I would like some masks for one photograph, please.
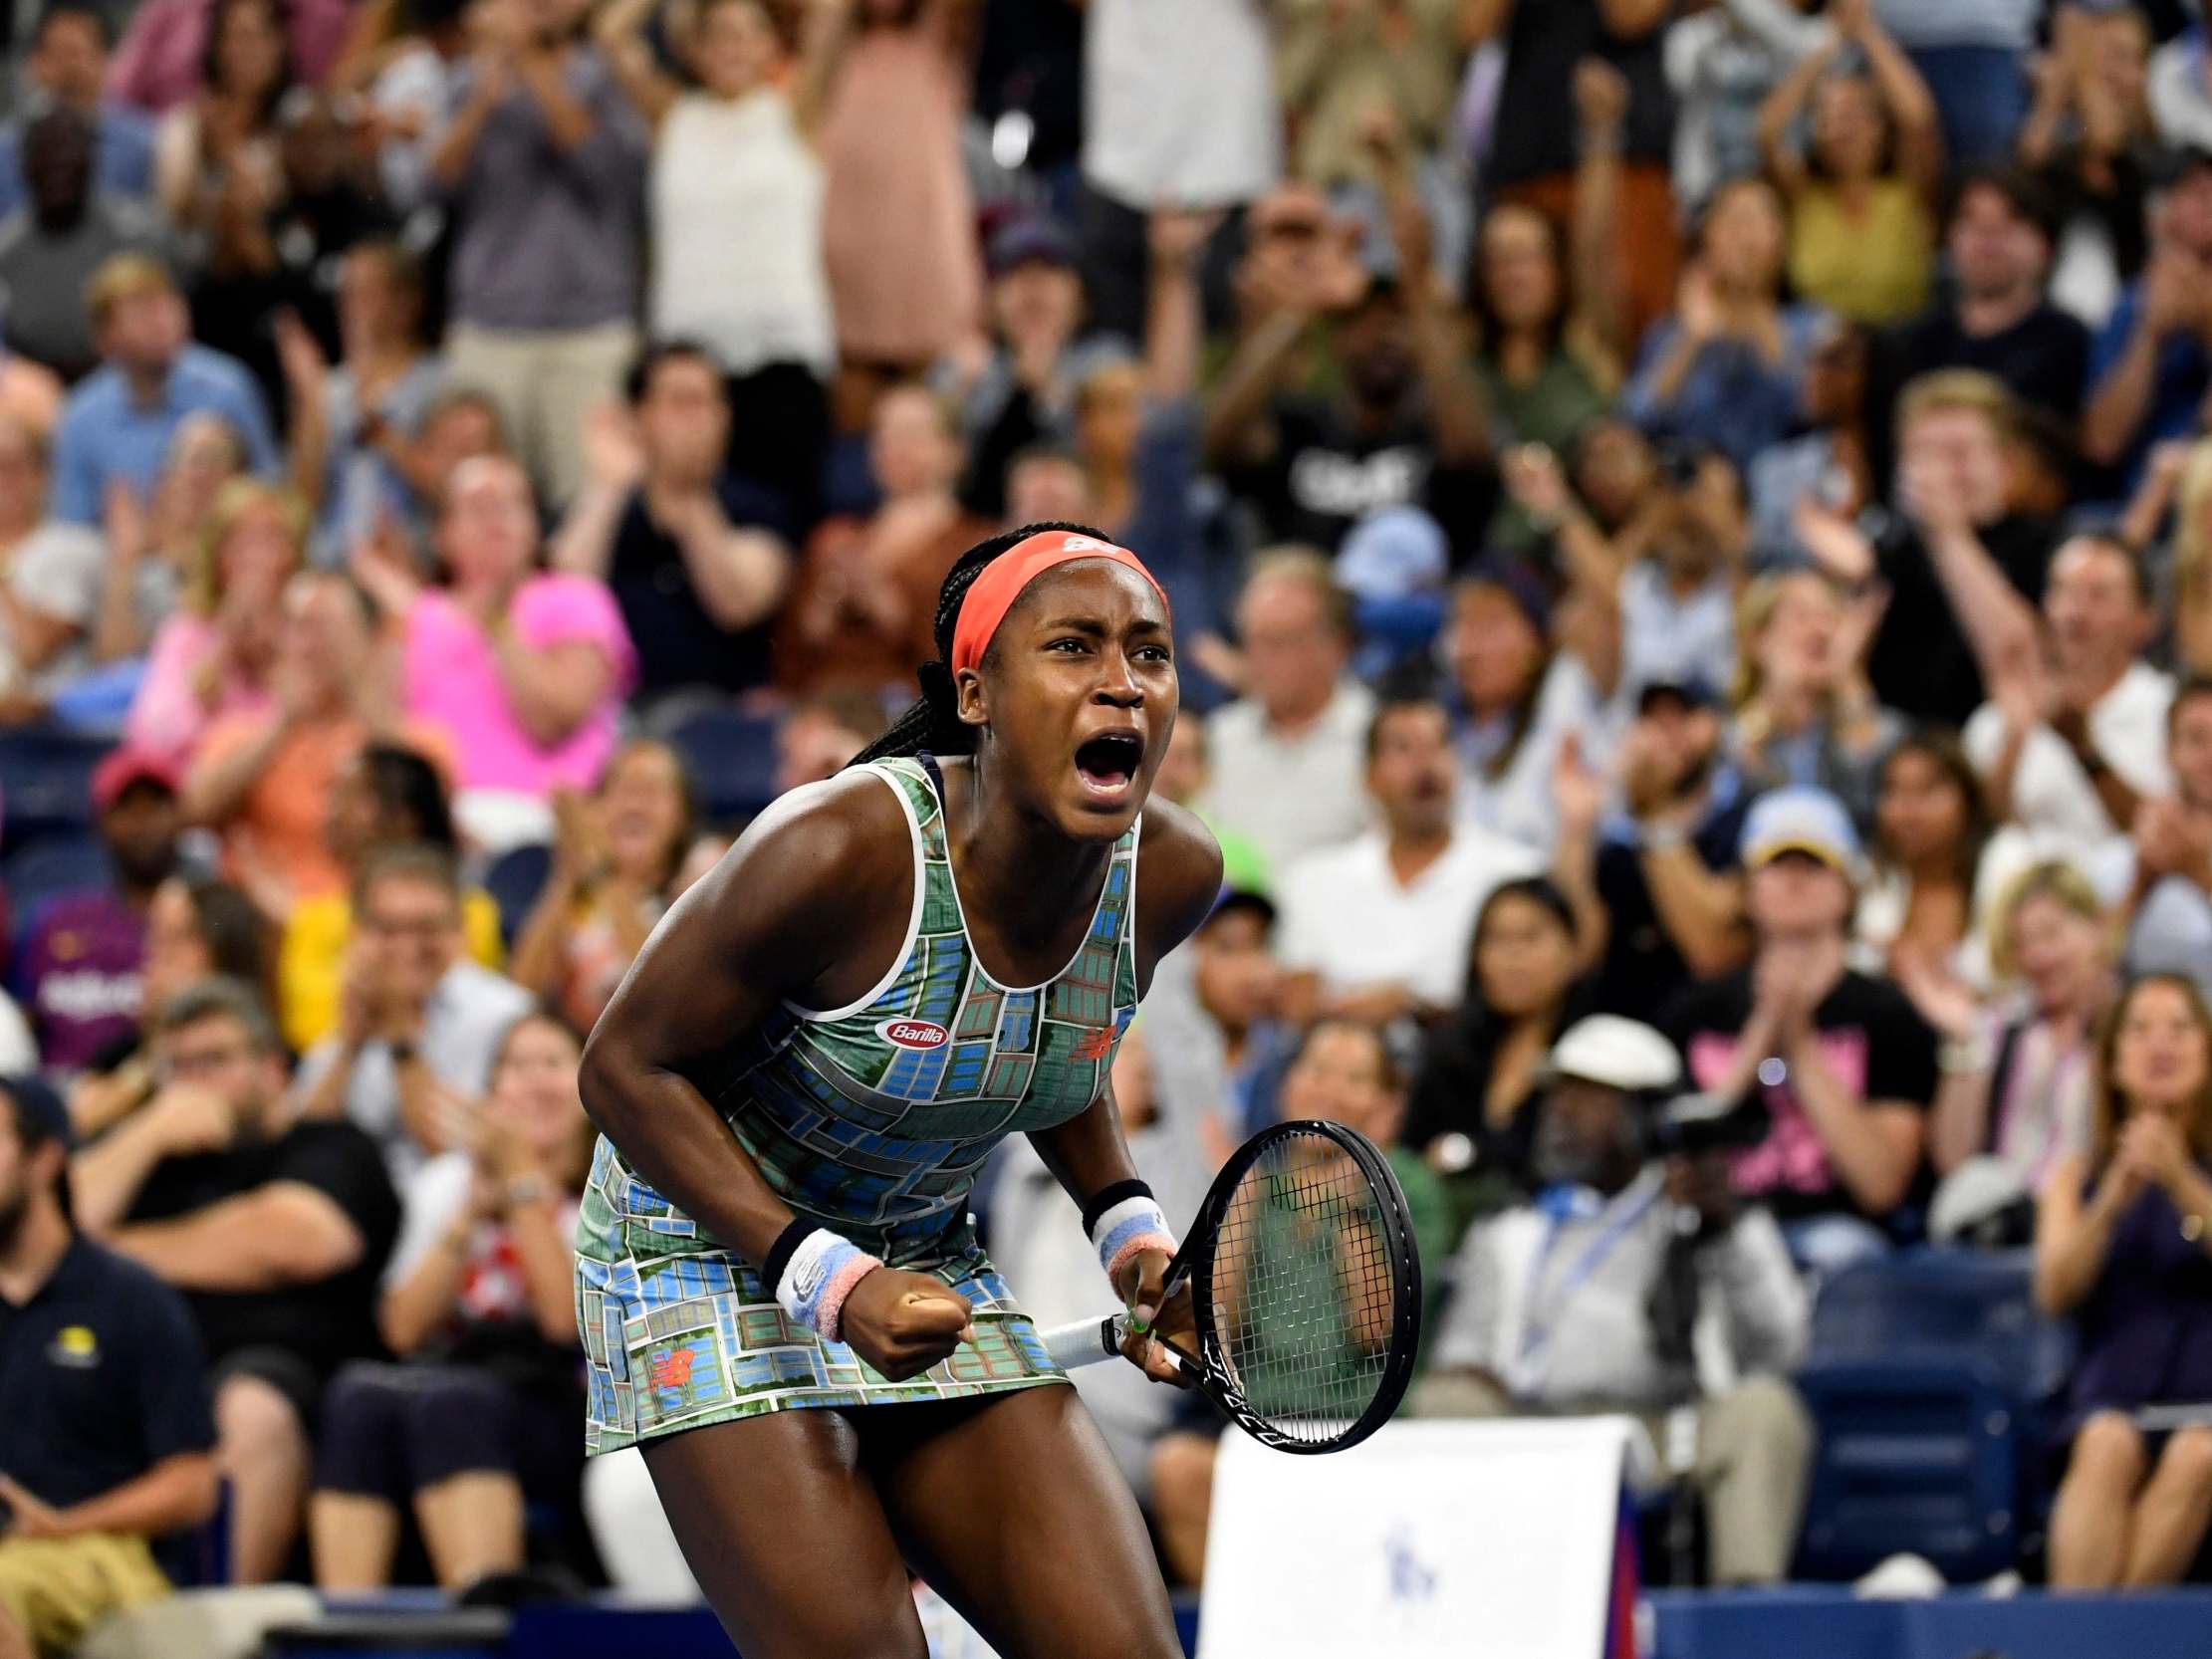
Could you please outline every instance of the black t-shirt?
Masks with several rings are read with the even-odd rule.
[[[1932,1106],[1938,1081],[1936,1034],[1894,983],[1847,971],[1815,1012],[1813,1023],[1826,1064],[1864,1101],[1900,1102],[1924,1111]],[[1764,1142],[1735,1159],[1732,1176],[1738,1193],[1766,1201],[1781,1220],[1858,1211],[1842,1185],[1816,1132],[1786,1079],[1763,1090],[1773,1121]],[[1748,969],[1692,987],[1664,1014],[1662,1027],[1682,1052],[1689,1077],[1699,1087],[1714,1087],[1735,1061],[1740,1036],[1752,1013],[1751,973]]]
[[[1986,698],[1978,663],[1915,529],[1898,519],[1875,538],[1877,566],[1892,594],[1868,654],[1867,674],[1879,702],[1917,720],[1958,729]],[[2040,607],[2056,539],[2048,522],[2011,516],[1981,531],[1980,541],[2013,587],[2032,605]]]
[[[51,1278],[20,1307],[0,1297],[0,1469],[50,1506],[69,1507],[113,1490],[174,1455],[210,1451],[216,1439],[207,1397],[205,1352],[184,1299],[141,1267],[80,1238],[73,1241]]]
[[[2090,345],[2089,330],[2079,319],[2045,303],[2009,329],[1984,337],[1971,336],[1961,327],[1955,307],[1945,303],[1879,339],[1870,360],[1866,423],[1869,467],[1883,496],[1888,494],[1895,460],[1894,416],[1897,399],[1912,378],[1938,369],[1967,368],[1992,374],[2023,401],[2059,416],[2071,432],[2078,421],[2085,397]]]
[[[650,519],[642,488],[633,492],[617,525],[607,577],[631,637],[640,642],[638,698],[682,688],[705,687],[739,694],[765,685],[769,680],[772,619],[737,632],[725,629],[708,614],[695,590],[675,539]],[[733,527],[765,530],[789,539],[793,531],[788,506],[763,486],[725,476],[716,482],[716,496]]]
[[[1595,884],[1610,921],[1606,953],[1598,970],[1595,1008],[1648,1024],[1693,980],[1689,966],[1661,924],[1643,870],[1641,848],[1626,841],[1607,839],[1598,847]],[[1743,821],[1751,796],[1739,787],[1711,809],[1692,836],[1691,843],[1708,870],[1727,871],[1737,867]]]
[[[1493,186],[1576,172],[1578,131],[1573,93],[1574,72],[1584,58],[1595,57],[1611,64],[1627,81],[1630,97],[1623,144],[1628,160],[1665,164],[1670,158],[1675,106],[1666,81],[1663,56],[1664,23],[1635,41],[1618,41],[1604,29],[1598,0],[1546,0],[1515,6],[1505,38],[1506,60],[1485,177]]]
[[[347,1360],[377,1352],[375,1312],[381,1273],[397,1233],[400,1207],[376,1144],[351,1122],[300,1122],[278,1139],[161,1161],[146,1179],[124,1221],[140,1223],[177,1219],[276,1182],[298,1182],[326,1194],[357,1227],[365,1244],[357,1264],[328,1280],[248,1293],[186,1292],[186,1297],[213,1360],[250,1346],[271,1345],[293,1352],[325,1376]]]
[[[1436,463],[1431,427],[1416,415],[1375,430],[1356,429],[1339,404],[1319,397],[1297,396],[1280,399],[1270,413],[1277,439],[1268,460],[1225,467],[1223,477],[1232,493],[1257,509],[1270,540],[1303,543],[1334,554],[1352,525],[1372,510],[1398,506],[1421,507],[1439,522],[1457,555],[1472,552],[1495,504],[1494,476],[1487,467],[1451,468]]]
[[[1499,1049],[1508,1033],[1505,1023],[1470,1009],[1462,1009],[1451,1022],[1427,1034],[1398,1138],[1408,1148],[1421,1151],[1440,1136],[1456,1132],[1467,1135],[1474,1145],[1477,1172],[1499,1174],[1524,1190],[1534,1190],[1533,1153],[1542,1087],[1531,1086],[1502,1125],[1491,1123],[1487,1108],[1487,1095]],[[1593,1009],[1588,984],[1576,986],[1565,1001],[1552,1032],[1554,1039]]]

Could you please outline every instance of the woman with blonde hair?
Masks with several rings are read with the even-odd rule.
[[[2018,872],[1990,906],[1988,951],[1999,981],[2020,986],[2024,996],[2010,1007],[1986,1007],[1962,988],[1915,998],[1944,1041],[1938,1058],[1943,1073],[1931,1116],[1930,1160],[1944,1181],[1930,1214],[1942,1235],[1986,1237],[1985,1224],[1996,1221],[1995,1238],[2020,1243],[2017,1207],[2040,1190],[2062,1159],[2080,1155],[2089,1143],[2094,1035],[2114,993],[2113,937],[2105,909],[2088,878],[2070,863],[2046,860]]]
[[[145,674],[124,725],[126,742],[183,766],[203,734],[219,717],[263,712],[274,704],[269,675],[275,659],[284,588],[302,566],[309,519],[305,505],[292,493],[253,479],[236,479],[222,487],[184,573],[182,606],[156,630]]]
[[[1801,571],[1758,579],[1747,586],[1738,604],[1738,663],[1728,746],[1734,763],[1755,790],[1788,784],[1815,785],[1838,795],[1861,824],[1871,819],[1880,762],[1902,731],[1900,717],[1879,705],[1864,674],[1865,653],[1880,614],[1880,600],[1867,592],[1847,597],[1830,578],[1815,572]]]
[[[2212,1401],[2212,1017],[2191,980],[2154,974],[2132,982],[2098,1036],[2089,1147],[2058,1161],[2041,1197],[2036,1238],[2035,1296],[2046,1312],[2074,1315],[2082,1338],[2070,1396],[2078,1429],[2050,1526],[2049,1576],[2054,1589],[2098,1589],[2178,1583],[2198,1552],[2212,1519],[2212,1424],[2170,1425],[2152,1408]]]

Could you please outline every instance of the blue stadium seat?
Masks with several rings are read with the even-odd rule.
[[[2062,1387],[2071,1355],[2066,1332],[2032,1305],[2030,1254],[1919,1250],[1852,1268],[1826,1287],[1815,1314],[1811,1353],[1797,1380],[1820,1433],[1797,1569],[1806,1578],[1850,1578],[1900,1550],[1922,1554],[1954,1581],[1988,1577],[2012,1565],[2036,1510],[2036,1448],[2046,1405]]]
[[[483,886],[498,908],[502,940],[510,949],[550,875],[552,855],[551,848],[541,844],[525,844],[508,849],[494,858],[484,872]]]
[[[49,834],[10,853],[0,865],[0,874],[17,928],[26,933],[42,909],[53,900],[89,889],[107,888],[113,878],[108,852],[96,835],[80,830]]]
[[[706,709],[685,718],[670,734],[670,741],[685,759],[706,821],[718,824],[746,820],[764,810],[775,797],[776,741],[777,723],[773,717],[745,714],[732,709]]]
[[[11,850],[56,831],[89,830],[95,818],[90,796],[91,777],[101,758],[115,745],[112,739],[49,727],[0,729],[0,804],[4,804],[4,830],[0,830],[0,848]]]

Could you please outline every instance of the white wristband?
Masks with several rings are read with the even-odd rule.
[[[1115,1203],[1099,1217],[1090,1234],[1103,1268],[1112,1280],[1129,1257],[1146,1248],[1156,1248],[1172,1255],[1176,1245],[1162,1210],[1150,1196],[1133,1196]]]

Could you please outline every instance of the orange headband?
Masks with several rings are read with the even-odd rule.
[[[1020,542],[990,562],[965,593],[955,624],[949,670],[978,667],[988,645],[1004,617],[1026,587],[1045,571],[1076,560],[1097,559],[1114,562],[1144,578],[1167,605],[1167,594],[1139,560],[1128,550],[1087,536],[1059,531],[1040,532]]]

